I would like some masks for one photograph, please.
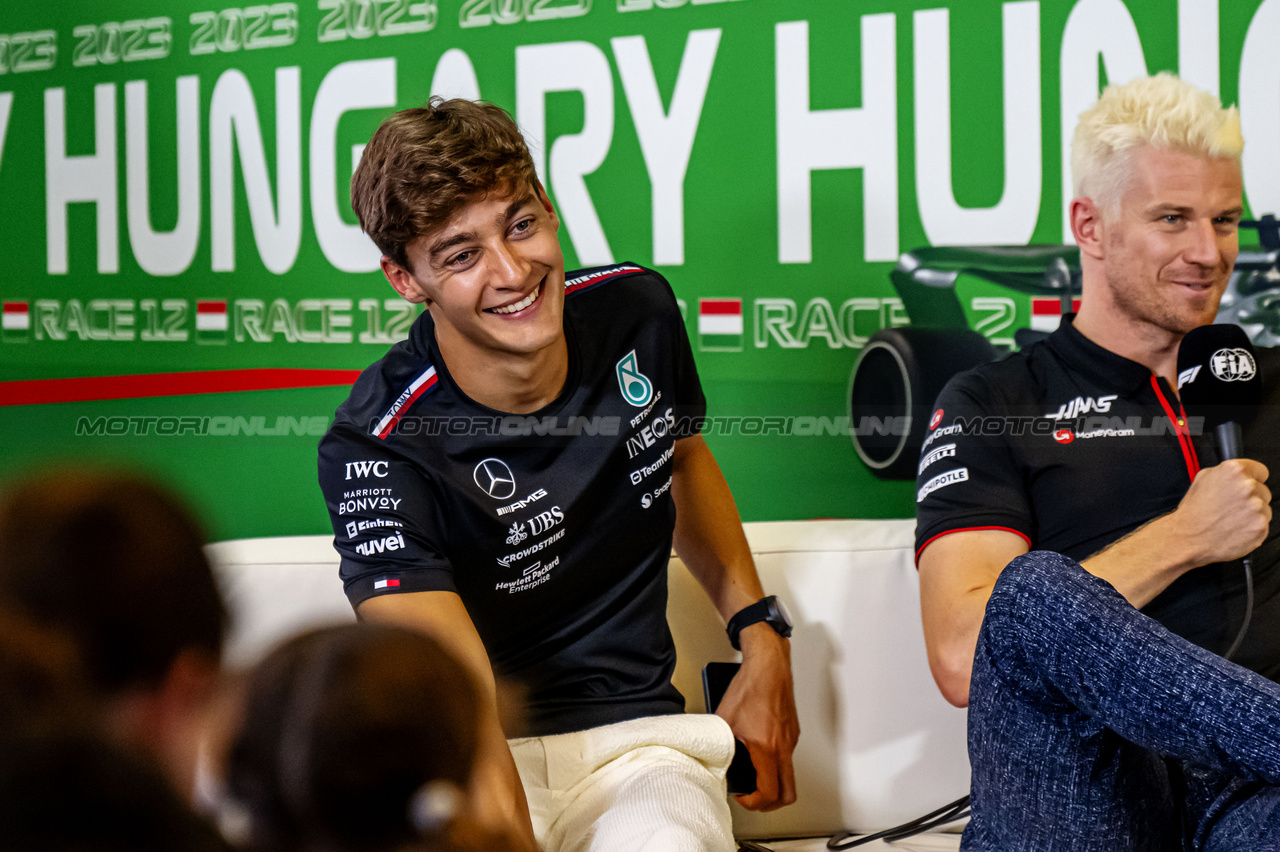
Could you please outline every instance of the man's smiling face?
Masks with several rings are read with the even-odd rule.
[[[492,192],[465,205],[440,228],[413,241],[408,247],[409,271],[384,257],[383,269],[395,289],[408,301],[424,303],[434,322],[436,338],[452,370],[467,369],[506,356],[532,356],[563,340],[564,262],[557,236],[559,220],[541,188],[525,186],[508,193]]]
[[[1241,177],[1239,165],[1230,158],[1205,157],[1147,147],[1135,153],[1129,185],[1121,199],[1119,214],[1106,223],[1106,280],[1115,309],[1134,327],[1148,326],[1176,336],[1213,321],[1238,253],[1237,229],[1241,213]]]

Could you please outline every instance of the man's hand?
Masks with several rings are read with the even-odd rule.
[[[743,628],[739,637],[743,652],[743,664],[731,682],[716,712],[728,722],[735,736],[747,746],[757,773],[757,791],[751,794],[737,797],[738,802],[748,810],[769,811],[793,803],[796,795],[792,755],[800,732],[794,699],[789,642],[763,622]]]
[[[1268,477],[1268,469],[1259,462],[1247,459],[1234,459],[1200,471],[1171,518],[1177,521],[1177,531],[1187,539],[1188,562],[1195,566],[1235,559],[1248,554],[1262,544],[1268,533],[1272,516],[1271,493],[1264,483]]]
[[[727,622],[739,610],[760,600],[764,595],[731,493],[713,456],[700,435],[676,441],[671,491],[677,508],[674,542],[678,554]],[[744,627],[738,636],[744,660],[716,711],[748,748],[757,772],[757,792],[737,799],[744,807],[754,810],[772,810],[796,801],[792,756],[799,733],[790,666],[790,643],[763,622]]]

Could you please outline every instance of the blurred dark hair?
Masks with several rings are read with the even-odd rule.
[[[14,613],[0,610],[0,849],[22,852],[216,852],[227,849],[214,832],[197,818],[150,762],[108,739],[82,676],[77,648],[66,636]]]
[[[465,668],[428,636],[405,628],[361,623],[319,630],[296,637],[273,651],[251,674],[246,687],[242,717],[231,742],[227,762],[227,788],[231,799],[244,809],[251,825],[249,848],[269,852],[321,848],[337,850],[391,850],[421,842],[423,838],[410,817],[410,801],[431,781],[442,781],[466,789],[477,750],[479,693]]]
[[[212,828],[202,822],[153,765],[110,740],[94,727],[54,725],[16,735],[11,732],[0,735],[0,848],[23,852],[217,852],[228,848]]]
[[[197,649],[219,657],[225,629],[226,611],[202,548],[205,539],[196,521],[177,498],[156,485],[128,473],[64,471],[47,472],[11,485],[0,499],[0,601],[35,620],[65,632],[78,647],[90,685],[106,693],[159,683],[181,651]]]

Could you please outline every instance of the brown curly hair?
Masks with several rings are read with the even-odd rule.
[[[489,102],[432,97],[425,107],[402,110],[387,118],[372,137],[351,180],[351,202],[361,227],[384,254],[406,270],[410,269],[406,248],[410,242],[440,226],[468,203],[491,192],[509,193],[525,186],[537,187],[536,169],[519,129],[506,111]]]

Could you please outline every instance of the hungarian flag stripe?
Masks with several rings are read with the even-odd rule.
[[[1061,299],[1057,297],[1031,297],[1031,328],[1038,331],[1052,332],[1059,326],[1061,319]],[[1072,311],[1078,311],[1080,304],[1080,299],[1075,297],[1072,301]]]
[[[3,303],[2,326],[4,331],[25,331],[29,329],[30,322],[28,304],[27,302],[7,301]]]
[[[196,310],[196,331],[201,332],[226,332],[228,328],[227,305],[226,300],[198,300]]]

